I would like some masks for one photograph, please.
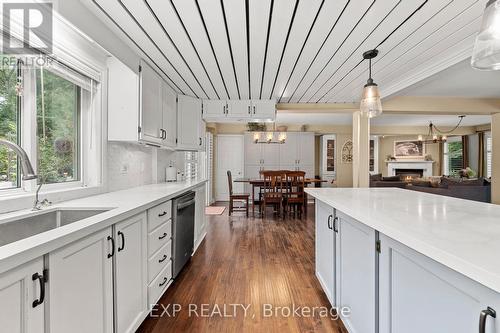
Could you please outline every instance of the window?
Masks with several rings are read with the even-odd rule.
[[[492,171],[492,141],[491,132],[489,132],[485,134],[486,140],[486,175],[489,179],[491,177]]]
[[[186,180],[195,179],[197,179],[199,166],[198,165],[198,152],[185,152],[185,176]]]
[[[16,89],[20,72],[18,64],[11,64],[11,67],[3,66],[0,69],[0,138],[16,143],[20,143],[20,108],[19,97],[17,96]],[[17,155],[9,149],[0,145],[0,189],[7,189],[19,187],[20,183],[19,171]],[[0,56],[3,65],[3,56]]]
[[[75,84],[45,69],[37,69],[36,74],[36,93],[37,143],[37,159],[39,182],[48,183],[58,183],[79,180],[79,156],[80,92],[81,88]]]
[[[448,138],[448,141],[444,143],[444,155],[443,174],[451,176],[458,176],[460,170],[463,169],[463,163],[462,144],[461,137],[460,136],[456,137],[452,137]]]

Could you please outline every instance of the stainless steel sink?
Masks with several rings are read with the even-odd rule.
[[[1,246],[45,232],[62,226],[70,224],[83,219],[109,211],[111,209],[56,209],[37,212],[26,216],[22,216],[16,219],[0,224],[0,246]]]

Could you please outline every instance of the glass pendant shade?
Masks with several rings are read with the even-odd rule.
[[[475,42],[471,63],[472,67],[481,70],[500,70],[500,0],[489,0],[484,11],[480,30]]]
[[[382,114],[382,105],[379,91],[377,85],[370,81],[364,88],[360,104],[360,109],[361,113],[367,114],[369,118],[373,118]]]

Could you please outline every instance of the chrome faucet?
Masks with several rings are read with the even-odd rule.
[[[9,148],[14,151],[21,161],[21,166],[23,175],[22,179],[25,180],[30,180],[35,179],[37,178],[27,154],[20,146],[12,142],[2,139],[0,139],[0,145],[3,145]]]
[[[52,204],[48,199],[45,199],[41,201],[39,201],[39,192],[43,184],[42,180],[40,180],[40,183],[37,188],[35,196],[35,200],[33,206],[32,211],[37,211],[42,209],[43,207],[48,206]]]

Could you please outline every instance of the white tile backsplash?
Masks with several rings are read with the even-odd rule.
[[[179,152],[131,143],[115,142],[108,142],[107,178],[108,191],[115,191],[129,188],[148,184],[165,182],[165,168],[169,166],[171,162],[178,168],[184,169],[184,152]]]

